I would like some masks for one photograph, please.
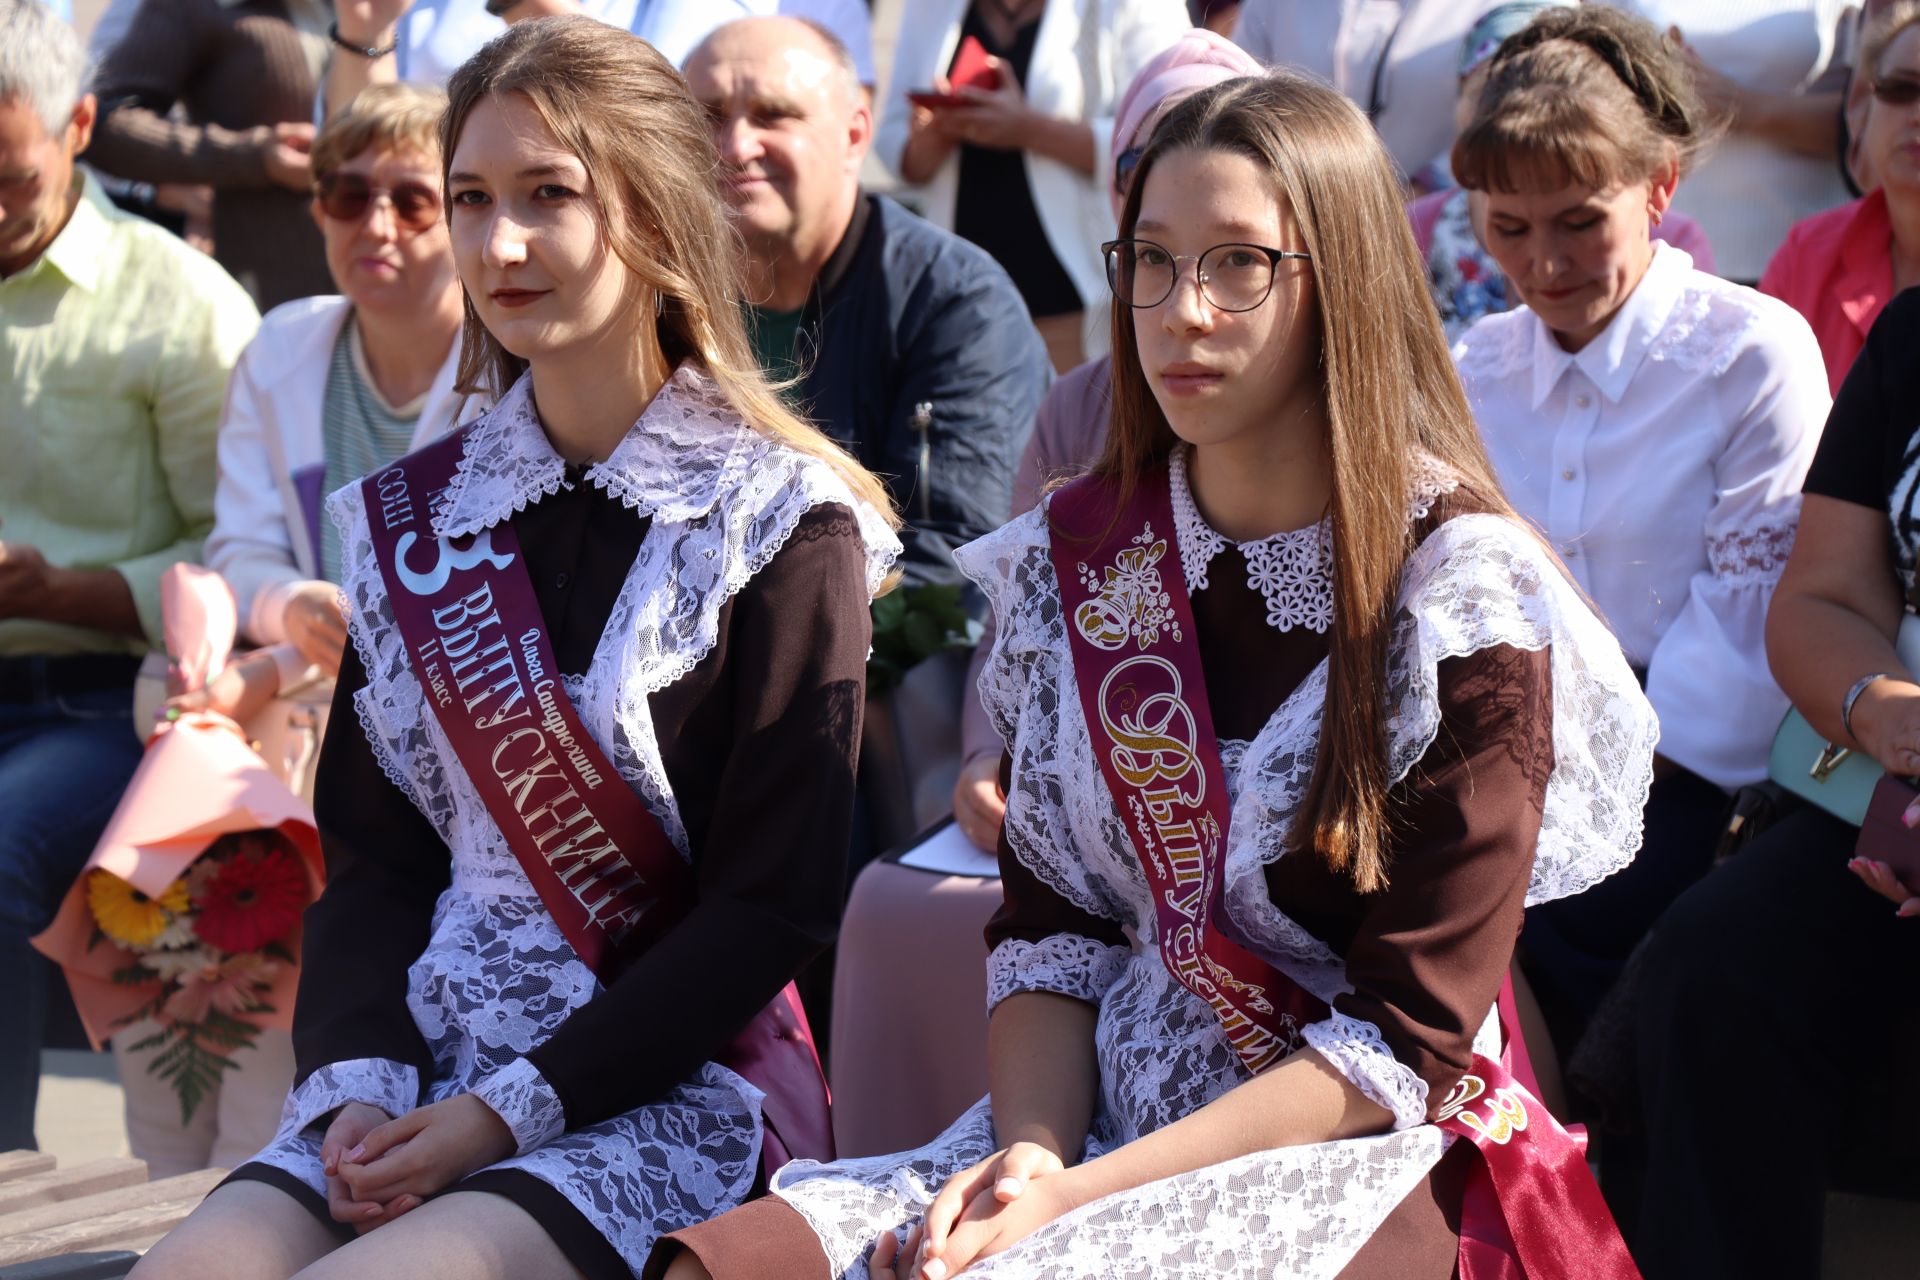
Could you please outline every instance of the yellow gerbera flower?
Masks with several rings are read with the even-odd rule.
[[[167,927],[173,915],[186,912],[190,907],[190,897],[184,879],[174,881],[158,899],[150,898],[123,879],[109,872],[96,869],[89,873],[86,891],[89,908],[97,925],[108,938],[125,946],[137,947],[151,944]]]

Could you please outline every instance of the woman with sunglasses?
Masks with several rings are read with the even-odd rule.
[[[1386,150],[1357,108],[1318,82],[1284,72],[1202,89],[1154,130],[1106,257],[1115,304],[1112,425],[1096,470],[959,555],[994,604],[1000,631],[980,684],[1006,748],[1007,816],[999,847],[1006,903],[988,928],[991,1092],[929,1145],[897,1156],[787,1167],[767,1198],[671,1238],[649,1265],[674,1280],[869,1275],[875,1280],[1339,1277],[1451,1278],[1461,1250],[1463,1187],[1489,1160],[1446,1128],[1493,1096],[1525,1117],[1491,1127],[1502,1153],[1552,1169],[1554,1202],[1582,1204],[1579,1221],[1531,1222],[1501,1195],[1516,1238],[1579,1243],[1582,1264],[1528,1275],[1617,1276],[1627,1268],[1577,1147],[1517,1084],[1498,1082],[1499,996],[1525,904],[1579,891],[1632,857],[1651,764],[1654,720],[1616,644],[1501,496],[1448,359]]]
[[[1882,308],[1900,291],[1920,283],[1920,2],[1898,0],[1875,15],[1863,33],[1859,68],[1871,91],[1858,141],[1861,156],[1880,185],[1863,197],[1799,222],[1770,262],[1758,288],[1789,303],[1808,320],[1820,342],[1832,391],[1837,392]]]
[[[207,564],[225,578],[236,597],[242,634],[263,649],[229,667],[206,691],[174,704],[241,712],[274,694],[338,672],[346,633],[336,583],[343,572],[338,533],[320,512],[323,495],[449,431],[485,405],[454,390],[462,307],[441,192],[438,122],[446,100],[439,91],[392,83],[369,88],[325,125],[314,141],[312,217],[323,235],[328,266],[340,294],[291,302],[270,312],[233,374],[220,435],[215,527],[207,546]]]
[[[1651,239],[1705,134],[1704,112],[1681,53],[1646,21],[1601,5],[1544,12],[1502,44],[1451,158],[1463,186],[1483,196],[1486,245],[1522,306],[1480,320],[1454,349],[1463,381],[1506,494],[1544,533],[1619,637],[1661,719],[1660,755],[1646,817],[1646,846],[1629,871],[1593,892],[1528,913],[1523,964],[1562,1052],[1570,1052],[1650,924],[1712,864],[1732,790],[1765,779],[1769,745],[1788,704],[1768,669],[1763,633],[1767,605],[1795,535],[1799,492],[1830,404],[1813,335],[1790,307],[1697,269],[1684,249]]]

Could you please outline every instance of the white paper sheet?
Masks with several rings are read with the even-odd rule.
[[[938,874],[998,879],[999,875],[997,858],[976,848],[956,823],[948,822],[898,858],[899,864]]]

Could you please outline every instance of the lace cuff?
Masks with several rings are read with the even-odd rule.
[[[545,1145],[562,1134],[566,1127],[564,1109],[556,1092],[535,1066],[524,1057],[476,1082],[470,1092],[491,1107],[507,1124],[516,1139],[516,1155],[524,1155]]]
[[[1720,531],[1707,539],[1709,565],[1716,578],[1735,585],[1753,584],[1770,586],[1778,582],[1793,545],[1797,528],[1797,502],[1786,520],[1766,521]]]
[[[1307,1025],[1303,1030],[1304,1040],[1372,1101],[1393,1113],[1395,1131],[1427,1123],[1428,1083],[1392,1055],[1377,1025],[1334,1011],[1329,1018]]]
[[[1037,943],[1011,938],[1000,943],[989,956],[987,970],[989,1014],[1006,997],[1024,991],[1046,991],[1097,1005],[1111,986],[1118,980],[1131,954],[1126,947],[1102,943],[1076,934],[1063,933],[1050,936]]]
[[[419,1104],[419,1078],[417,1068],[385,1058],[363,1058],[332,1063],[318,1069],[290,1091],[283,1109],[281,1131],[284,1135],[302,1132],[331,1112],[353,1101],[381,1108],[393,1119],[409,1113]]]

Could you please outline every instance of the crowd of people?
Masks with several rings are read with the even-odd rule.
[[[194,1149],[233,1172],[134,1272],[143,1279],[421,1277],[1455,1276],[1750,1277],[1819,1275],[1825,1197],[1838,1188],[1920,1199],[1898,1088],[1920,1019],[1900,980],[1920,953],[1920,671],[1912,664],[1920,542],[1920,0],[1406,0],[1392,5],[1293,0],[901,0],[896,40],[861,0],[114,0],[87,43],[43,0],[0,1],[0,984],[0,1150],[30,1147],[51,975],[35,948],[123,797],[155,722],[137,690],[166,681],[161,720],[212,711],[245,725],[296,696],[326,723],[311,803],[328,874],[305,918],[291,1057],[252,1073],[233,1133]],[[985,968],[989,1094],[917,1150],[834,1161],[807,1023],[854,878],[885,842],[861,745],[877,619],[889,593],[951,592],[977,623],[948,768],[954,826],[1000,865],[999,902],[978,955],[895,958]],[[242,646],[203,683],[166,668],[165,576],[202,563],[230,589]],[[1868,828],[1775,740],[1790,713],[1871,775],[1898,817]]]

